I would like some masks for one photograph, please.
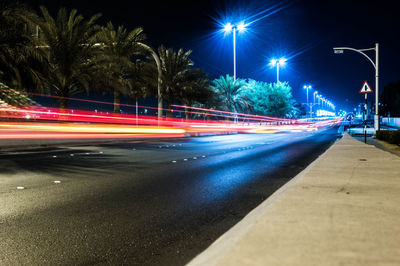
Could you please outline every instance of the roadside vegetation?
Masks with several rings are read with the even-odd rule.
[[[400,146],[400,130],[380,130],[376,132],[376,137],[377,139],[385,141],[392,144],[399,144]]]
[[[68,109],[68,98],[78,93],[101,93],[114,95],[114,113],[121,113],[121,97],[125,97],[137,102],[146,97],[160,98],[159,104],[168,110],[165,116],[172,116],[171,108],[172,104],[219,109],[235,112],[242,112],[281,117],[295,117],[299,114],[288,83],[267,83],[253,80],[235,79],[228,75],[212,80],[202,69],[194,67],[195,63],[190,58],[191,50],[169,48],[162,46],[153,49],[147,42],[144,30],[140,27],[128,29],[121,25],[115,25],[111,22],[101,26],[97,22],[102,14],[96,14],[86,19],[76,10],[60,9],[56,14],[52,14],[43,6],[37,11],[20,4],[14,4],[0,9],[0,81],[2,85],[0,100],[11,105],[16,102],[13,98],[30,92],[51,94],[57,97],[60,109]],[[22,94],[12,93],[19,90]],[[191,117],[187,111],[186,118]]]

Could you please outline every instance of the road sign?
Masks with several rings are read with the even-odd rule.
[[[350,122],[352,122],[353,121],[355,117],[354,113],[350,113],[346,116],[346,120]]]
[[[359,93],[373,93],[373,91],[367,81],[364,81],[363,85]]]

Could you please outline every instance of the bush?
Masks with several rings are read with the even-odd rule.
[[[381,130],[376,132],[376,138],[390,143],[393,144],[400,144],[400,130],[395,131],[393,130]]]

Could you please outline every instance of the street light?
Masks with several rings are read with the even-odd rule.
[[[308,98],[309,100],[308,94],[308,90],[313,88],[312,87],[311,85],[304,85],[303,88],[306,89],[307,93],[306,96],[307,94],[307,105],[309,105],[309,101]]]
[[[304,85],[303,88],[306,89],[307,101],[306,105],[311,109],[310,105],[309,104],[309,98],[308,93],[309,89],[312,89],[312,86],[310,85]],[[311,113],[311,110],[308,112]]]
[[[374,128],[376,132],[380,129],[379,118],[379,64],[378,66],[379,60],[379,43],[376,43],[374,48],[360,49],[351,48],[347,47],[339,47],[333,48],[335,54],[336,53],[343,53],[345,49],[346,50],[349,50],[357,52],[363,55],[364,56],[371,62],[375,69],[375,107]],[[371,51],[374,50],[375,52],[375,62],[367,55],[363,52],[370,51]]]
[[[228,23],[224,25],[224,27],[223,32],[224,30],[225,34],[230,34],[228,33],[233,32],[233,72],[234,80],[236,80],[236,33],[237,31],[240,33],[245,31],[246,29],[246,23],[245,25],[243,21],[237,24],[231,24],[229,21]]]
[[[284,58],[280,58],[279,60],[277,59],[271,59],[269,64],[272,66],[270,67],[272,67],[276,66],[277,68],[277,84],[279,81],[279,70],[280,66],[284,66],[286,63],[286,59]]]
[[[316,97],[317,95],[318,97],[318,91],[315,91],[313,94],[313,103],[315,106],[316,102],[315,104],[316,99],[315,101]]]

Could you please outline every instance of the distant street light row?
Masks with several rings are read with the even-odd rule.
[[[309,116],[312,116],[313,112],[312,110],[314,105],[315,106],[318,105],[322,110],[329,109],[333,111],[335,111],[335,105],[330,101],[324,97],[320,94],[318,94],[318,91],[314,91],[313,94],[313,102],[310,102],[309,99],[309,90],[311,90],[313,89],[311,85],[304,85],[303,88],[304,89],[306,90],[306,97],[307,101],[306,104],[308,108],[309,106]]]

